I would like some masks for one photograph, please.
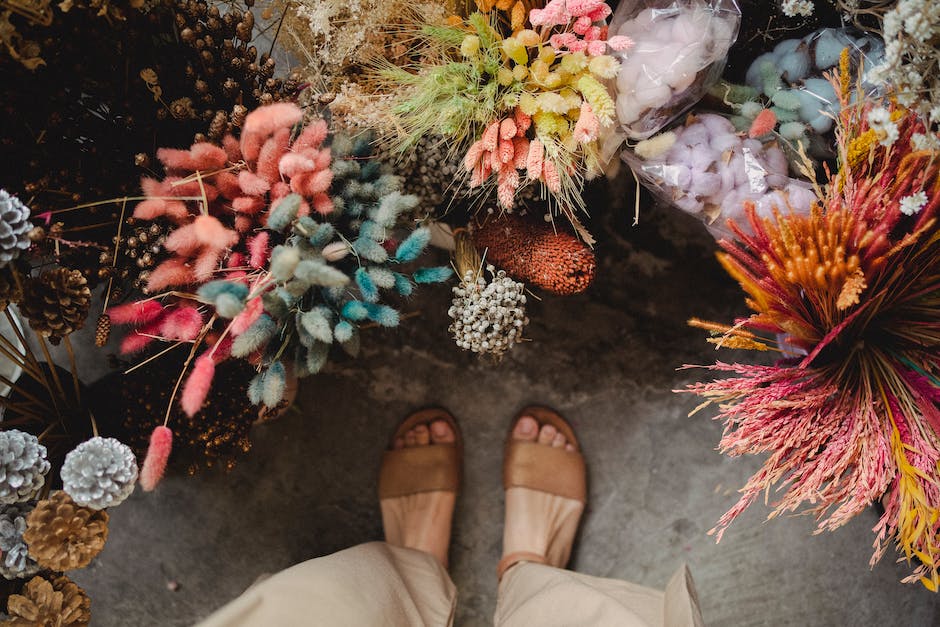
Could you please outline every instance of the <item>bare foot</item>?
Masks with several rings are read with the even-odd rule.
[[[526,552],[544,556],[549,565],[563,567],[567,564],[580,517],[584,507],[580,501],[570,499],[523,487],[513,487],[506,490],[506,513],[503,538],[503,556],[518,552]],[[575,455],[575,448],[553,425],[545,425],[540,428],[534,417],[524,416],[517,421],[512,434],[513,439],[532,442],[547,446],[563,448]]]
[[[431,554],[446,568],[448,563],[448,552],[456,493],[447,491],[434,491],[380,500],[381,509],[386,540],[390,544],[424,551]],[[451,426],[445,420],[437,420],[428,425],[418,425],[394,442],[394,448],[399,449],[403,448],[455,442],[456,436]]]

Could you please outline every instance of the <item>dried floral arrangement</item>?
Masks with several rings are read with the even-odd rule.
[[[181,409],[190,417],[200,410],[210,389],[217,364],[230,358],[248,360],[258,370],[247,391],[250,402],[272,408],[281,402],[289,377],[315,374],[323,368],[334,344],[351,354],[358,352],[361,326],[396,327],[400,312],[383,302],[388,294],[410,296],[416,285],[445,281],[452,273],[448,267],[409,268],[431,240],[428,227],[398,229],[398,217],[418,204],[417,198],[400,193],[401,179],[383,170],[382,164],[370,158],[371,143],[368,137],[330,136],[326,120],[305,120],[298,105],[283,103],[258,108],[246,117],[240,138],[225,136],[222,147],[200,142],[188,150],[162,149],[157,153],[168,174],[163,180],[144,178],[145,200],[134,207],[135,220],[168,220],[172,225],[164,246],[170,255],[149,274],[145,298],[109,309],[109,321],[134,327],[121,343],[123,353],[137,353],[159,340],[191,348],[177,382]]]
[[[783,492],[771,515],[804,510],[819,518],[818,531],[833,530],[878,501],[885,509],[875,529],[873,565],[893,542],[914,570],[905,581],[919,581],[934,592],[940,582],[938,463],[940,459],[940,257],[940,152],[921,148],[929,130],[921,116],[890,98],[853,102],[845,52],[841,68],[832,80],[842,108],[837,120],[838,169],[817,189],[817,199],[808,215],[789,213],[784,205],[770,217],[758,217],[751,206],[748,210],[749,229],[732,224],[737,241],[721,240],[720,262],[748,294],[747,303],[755,313],[730,326],[692,321],[715,334],[710,341],[721,347],[780,352],[780,359],[770,366],[719,362],[708,368],[728,377],[688,388],[705,399],[702,407],[715,403],[726,429],[719,448],[728,455],[770,454],[759,471],[749,480],[738,503],[722,517],[716,529],[718,536],[761,494],[776,486]]]
[[[128,499],[139,479],[145,488],[152,488],[154,475],[160,475],[170,443],[152,445],[141,470],[130,447],[115,438],[101,436],[90,408],[88,391],[80,380],[71,335],[85,325],[91,306],[91,292],[82,273],[56,265],[39,242],[29,208],[17,198],[0,189],[0,308],[5,328],[0,338],[3,367],[0,381],[7,390],[0,398],[0,576],[14,584],[6,601],[7,625],[63,624],[87,625],[90,619],[90,599],[63,573],[86,567],[103,549],[108,535],[109,509]],[[49,345],[62,345],[67,351],[69,368],[59,368],[53,361]]]
[[[390,94],[395,133],[391,141],[403,152],[427,135],[442,135],[456,153],[462,155],[464,175],[470,188],[495,187],[497,202],[504,211],[514,208],[517,192],[531,182],[541,184],[554,201],[549,215],[564,215],[585,241],[593,241],[575,214],[584,206],[580,194],[583,181],[601,172],[597,141],[602,127],[612,124],[614,103],[601,82],[616,75],[619,64],[607,51],[629,49],[630,40],[621,36],[608,41],[603,23],[611,9],[601,1],[568,2],[553,0],[540,9],[521,2],[480,0],[468,18],[453,18],[447,26],[424,26],[418,45],[440,51],[441,58],[418,63],[414,71],[389,63],[376,62],[380,92]]]

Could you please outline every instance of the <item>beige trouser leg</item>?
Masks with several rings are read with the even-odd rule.
[[[286,627],[319,625],[360,627],[373,626],[406,627],[444,627],[452,624],[456,598],[456,589],[445,569],[429,554],[420,551],[392,546],[380,541],[361,545],[324,557],[310,560],[283,571],[251,587],[239,597],[210,616],[198,627]]]
[[[494,622],[497,627],[594,627],[704,627],[689,570],[684,565],[676,572],[664,592],[624,581],[594,577],[535,563],[520,563],[506,572],[499,586],[498,601]]]

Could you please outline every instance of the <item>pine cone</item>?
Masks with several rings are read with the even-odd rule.
[[[5,266],[13,260],[20,256],[21,252],[30,246],[29,233],[34,226],[29,222],[30,210],[19,199],[11,195],[5,190],[0,189],[0,267]]]
[[[120,504],[133,492],[138,475],[138,469],[135,456],[130,448],[114,438],[94,437],[80,444],[67,455],[61,470],[64,491],[78,504],[98,510]]]
[[[50,579],[38,576],[29,581],[20,594],[11,595],[8,600],[7,610],[11,618],[0,623],[4,627],[84,627],[90,623],[90,600],[85,591],[64,574]]]
[[[89,311],[91,296],[87,281],[80,271],[63,268],[58,268],[41,273],[38,278],[31,278],[26,283],[21,309],[28,319],[30,327],[40,335],[49,339],[52,344],[58,344],[62,338],[83,327]]]
[[[544,222],[537,222],[511,214],[507,214],[498,218],[488,220],[473,231],[473,241],[479,250],[487,249],[486,259],[504,270],[511,276],[556,294],[567,295],[583,292],[593,281],[596,269],[596,261],[593,251],[585,244],[569,233],[555,230],[553,226]]]
[[[14,429],[0,431],[0,505],[6,505],[28,501],[34,498],[42,488],[50,468],[46,447],[40,444],[36,436]]]
[[[9,580],[29,577],[39,572],[41,568],[29,555],[27,546],[23,538],[26,527],[26,517],[33,508],[31,504],[5,505],[0,512],[0,558],[0,575]]]
[[[56,571],[66,571],[87,566],[103,549],[108,535],[108,514],[104,511],[99,511],[77,505],[64,491],[53,491],[48,498],[38,502],[35,508],[27,517],[27,527],[23,537],[29,548],[30,555],[43,567]]]
[[[22,276],[12,263],[3,268],[0,268],[0,313],[11,303],[17,303],[21,301],[23,296],[22,285]]]
[[[95,341],[96,347],[104,347],[107,343],[110,337],[111,331],[111,322],[109,314],[104,313],[99,316],[96,324]]]

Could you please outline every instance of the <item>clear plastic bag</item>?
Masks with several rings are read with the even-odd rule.
[[[615,89],[619,127],[623,135],[632,140],[644,139],[653,135],[694,105],[721,76],[726,62],[728,50],[736,40],[741,14],[734,0],[623,0],[611,17],[609,36],[621,35],[628,36],[635,42],[632,48],[617,55],[621,63]]]
[[[861,86],[867,95],[876,89],[866,81],[867,73],[881,63],[884,57],[884,45],[878,37],[844,28],[824,28],[799,39],[788,39],[777,44],[773,50],[757,57],[747,70],[746,83],[770,102],[773,110],[781,124],[781,134],[790,140],[799,140],[801,128],[804,136],[822,135],[830,132],[840,108],[833,85],[822,75],[838,65],[842,51],[848,48],[853,76],[861,68],[863,72]]]
[[[775,208],[783,212],[807,213],[816,197],[811,184],[789,177],[787,157],[775,140],[765,141],[750,138],[737,132],[731,122],[721,115],[706,113],[688,116],[684,124],[638,143],[633,149],[622,152],[622,158],[654,194],[671,204],[702,219],[711,233],[717,238],[734,236],[726,223],[732,218],[743,231],[749,231],[744,208],[746,201],[754,202],[759,215],[770,216]]]

